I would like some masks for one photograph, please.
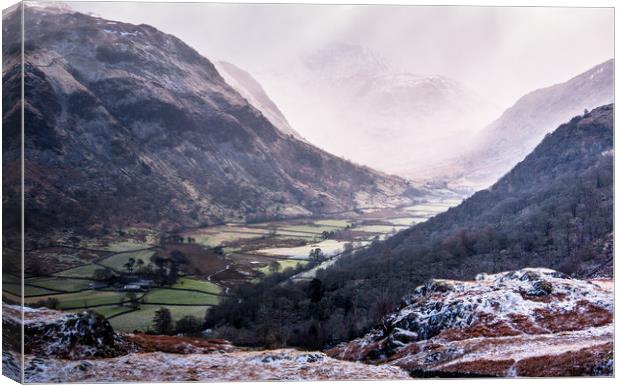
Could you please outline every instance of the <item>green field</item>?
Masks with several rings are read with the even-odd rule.
[[[50,295],[59,293],[58,291],[47,289],[25,285],[24,286],[24,296],[28,297],[33,296]],[[17,288],[18,285],[13,284],[9,284],[10,286],[6,289],[7,284],[3,284],[3,288],[11,293],[15,295],[20,295],[20,289]]]
[[[215,295],[203,293],[179,290],[163,289],[154,289],[147,293],[144,298],[144,302],[149,303],[160,303],[173,305],[178,304],[203,305],[217,305],[219,302],[219,297]]]
[[[115,330],[129,332],[136,330],[142,330],[144,331],[152,329],[152,323],[155,312],[163,306],[158,305],[141,305],[140,310],[118,316],[110,319],[109,322]],[[178,320],[184,316],[189,315],[195,316],[200,320],[204,319],[207,310],[210,306],[175,306],[165,305],[164,307],[170,310],[174,321]]]
[[[188,289],[197,290],[217,294],[221,293],[221,287],[214,283],[208,281],[192,279],[188,278],[180,278],[171,288]]]
[[[145,265],[149,263],[151,257],[155,252],[155,250],[140,250],[142,251],[122,252],[124,253],[115,254],[99,262],[103,265],[119,271],[125,271],[124,263],[125,265],[131,257],[132,258],[137,261],[138,259],[142,259],[144,261]]]
[[[255,234],[236,232],[222,232],[215,234],[202,234],[195,237],[197,243],[209,247],[214,247],[219,246],[227,242],[232,242],[244,239],[252,239],[261,238],[267,234]]]
[[[127,312],[131,309],[125,306],[114,305],[112,306],[106,306],[98,307],[90,309],[88,310],[92,310],[98,313],[107,318],[121,313]],[[85,310],[87,309],[82,309]],[[75,310],[78,311],[80,310]]]
[[[94,264],[88,264],[86,265],[80,266],[57,273],[54,276],[71,278],[72,277],[81,277],[83,278],[92,277],[95,270],[102,269],[102,267]]]
[[[126,241],[112,242],[107,244],[103,249],[114,252],[120,252],[131,251],[148,248],[151,246],[145,243],[133,240],[124,240]]]
[[[59,302],[59,309],[74,308],[86,308],[99,305],[115,305],[119,303],[121,299],[125,297],[124,293],[109,291],[91,291],[53,295],[47,295],[25,298],[25,303],[33,303],[50,298],[56,298]]]
[[[89,284],[93,283],[93,281],[81,279],[64,278],[46,277],[40,278],[32,278],[26,279],[25,284],[36,285],[53,291],[68,292],[82,290],[89,288]]]

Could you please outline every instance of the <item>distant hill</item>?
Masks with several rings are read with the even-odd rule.
[[[212,62],[178,39],[147,25],[133,25],[90,16],[62,8],[25,6],[28,29],[25,43],[25,195],[26,225],[31,235],[43,232],[68,231],[97,233],[133,226],[167,230],[181,227],[206,225],[220,222],[314,215],[371,206],[383,207],[409,203],[416,193],[405,181],[343,160],[281,131],[281,121],[272,122],[273,115],[265,115],[225,81]],[[3,16],[4,149],[4,171],[8,178],[19,175],[19,136],[20,44],[9,39],[20,35],[19,11],[12,11]],[[5,204],[17,206],[19,184],[14,184],[5,192]]]
[[[362,335],[399,304],[402,296],[412,293],[416,287],[431,278],[471,280],[479,273],[493,273],[530,267],[546,267],[579,277],[609,276],[613,255],[613,105],[606,105],[572,119],[547,136],[526,158],[490,188],[479,191],[459,205],[424,222],[402,231],[384,241],[377,241],[368,248],[343,257],[309,283],[270,288],[265,286],[249,288],[242,292],[243,303],[225,303],[211,313],[210,325],[237,325],[234,334],[247,341],[262,341],[256,331],[270,330],[291,343],[307,347],[326,346]],[[286,306],[287,315],[282,314],[280,306]],[[272,304],[278,308],[264,308],[265,304]]]
[[[456,149],[461,149],[473,132],[489,122],[500,111],[487,100],[456,80],[440,75],[426,74],[395,68],[378,54],[361,46],[349,44],[330,44],[299,58],[297,62],[272,73],[260,74],[264,86],[295,128],[313,143],[333,153],[386,172],[413,177],[420,171],[433,166],[438,160],[450,158]]]
[[[289,135],[293,135],[296,139],[305,140],[302,136],[291,127],[286,118],[278,108],[276,104],[272,101],[258,81],[249,73],[243,70],[231,63],[222,61],[214,63],[219,72],[224,78],[226,82],[230,85],[245,98],[247,99],[250,104],[262,112],[265,117],[276,127],[284,133]]]
[[[435,170],[438,174],[444,173],[449,180],[461,180],[455,183],[480,188],[487,187],[510,170],[517,163],[533,150],[546,134],[571,117],[582,114],[585,109],[590,109],[613,102],[614,98],[613,92],[614,60],[611,59],[565,82],[533,91],[520,99],[497,119],[477,134],[472,148],[462,157],[443,165],[443,170]]]

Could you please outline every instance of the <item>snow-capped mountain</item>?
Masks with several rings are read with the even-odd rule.
[[[452,180],[459,184],[471,186],[475,188],[485,188],[511,169],[516,164],[525,158],[543,138],[561,123],[596,107],[613,102],[614,59],[611,59],[592,68],[562,83],[536,90],[522,97],[498,118],[478,133],[471,150],[464,155],[443,165],[445,179]]]
[[[331,152],[364,164],[387,171],[410,175],[440,159],[450,157],[457,148],[461,148],[475,130],[482,126],[494,116],[496,109],[486,100],[455,80],[439,75],[422,75],[394,68],[378,54],[357,45],[336,44],[325,47],[299,59],[298,63],[283,70],[259,75],[262,83],[295,128],[310,141]],[[298,95],[304,94],[303,101]]]

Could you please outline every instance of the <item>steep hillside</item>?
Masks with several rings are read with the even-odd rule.
[[[613,102],[614,59],[611,59],[563,83],[536,90],[522,97],[496,120],[476,135],[473,147],[464,157],[444,166],[444,172],[448,175],[448,179],[457,179],[460,184],[480,188],[485,188],[502,176],[534,149],[544,136],[569,118],[583,113],[585,109],[590,109]]]
[[[269,97],[258,81],[252,77],[252,75],[231,63],[221,61],[214,63],[219,73],[224,77],[225,81],[243,96],[251,105],[260,110],[267,119],[276,127],[286,134],[292,135],[298,139],[303,140],[303,137],[291,127],[285,117],[274,102]]]
[[[603,281],[596,283],[571,279],[560,273],[546,269],[524,269],[491,275],[480,275],[473,281],[432,280],[417,288],[413,294],[407,297],[399,310],[387,316],[366,336],[332,349],[327,353],[337,358],[376,363],[389,363],[406,369],[416,376],[517,376],[522,377],[598,375],[613,376],[613,281]]]
[[[178,39],[147,25],[135,25],[106,20],[58,8],[26,6],[25,11],[25,159],[25,209],[29,234],[66,230],[96,233],[131,226],[145,225],[161,229],[210,224],[216,222],[319,214],[368,206],[390,206],[409,202],[414,192],[404,181],[342,160],[281,132],[221,77],[212,63]],[[3,77],[5,90],[18,92],[20,79],[19,44],[11,44],[10,36],[19,36],[19,13],[12,12],[4,16]],[[6,94],[3,122],[19,119],[19,109],[11,106],[19,100],[10,91]],[[20,144],[16,131],[5,147],[7,155]],[[5,162],[6,170],[11,170],[11,162]]]
[[[410,254],[422,244],[433,247],[441,264],[448,264],[452,261],[462,262],[475,255],[488,255],[487,266],[481,266],[480,271],[494,271],[492,264],[517,267],[527,260],[529,264],[559,267],[581,273],[596,264],[606,262],[608,255],[603,249],[613,228],[613,110],[613,105],[606,105],[581,116],[577,116],[545,137],[535,150],[490,188],[478,192],[458,206],[424,223],[399,234],[382,245],[397,253]]]
[[[549,267],[575,276],[592,277],[610,274],[613,255],[613,105],[607,105],[571,120],[546,137],[527,158],[490,188],[478,192],[458,206],[349,256],[344,256],[328,269],[317,273],[317,279],[305,284],[285,285],[273,288],[261,286],[251,287],[239,292],[243,303],[228,301],[212,311],[208,318],[210,325],[221,327],[221,332],[248,342],[271,343],[262,336],[268,330],[289,343],[305,346],[326,346],[358,336],[397,306],[401,297],[414,291],[416,287],[431,278],[472,279],[480,272],[491,273],[528,267]]]
[[[260,74],[263,84],[297,130],[314,143],[331,152],[384,171],[415,177],[417,173],[431,167],[439,160],[448,158],[468,140],[472,132],[490,121],[498,112],[489,102],[456,80],[439,75],[419,74],[405,70],[394,68],[378,54],[363,47],[347,44],[331,44],[300,58],[299,62],[269,74]],[[351,138],[355,138],[355,146],[351,146]]]

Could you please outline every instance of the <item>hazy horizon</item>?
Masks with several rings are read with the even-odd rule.
[[[504,109],[532,90],[561,82],[613,57],[613,8],[434,6],[257,4],[145,3],[66,2],[77,11],[90,12],[105,18],[140,24],[148,24],[178,37],[210,59],[229,61],[253,74],[279,69],[331,43],[341,43],[359,45],[378,53],[400,70],[422,75],[443,75],[454,79],[471,88]],[[578,48],[580,55],[573,55]]]

